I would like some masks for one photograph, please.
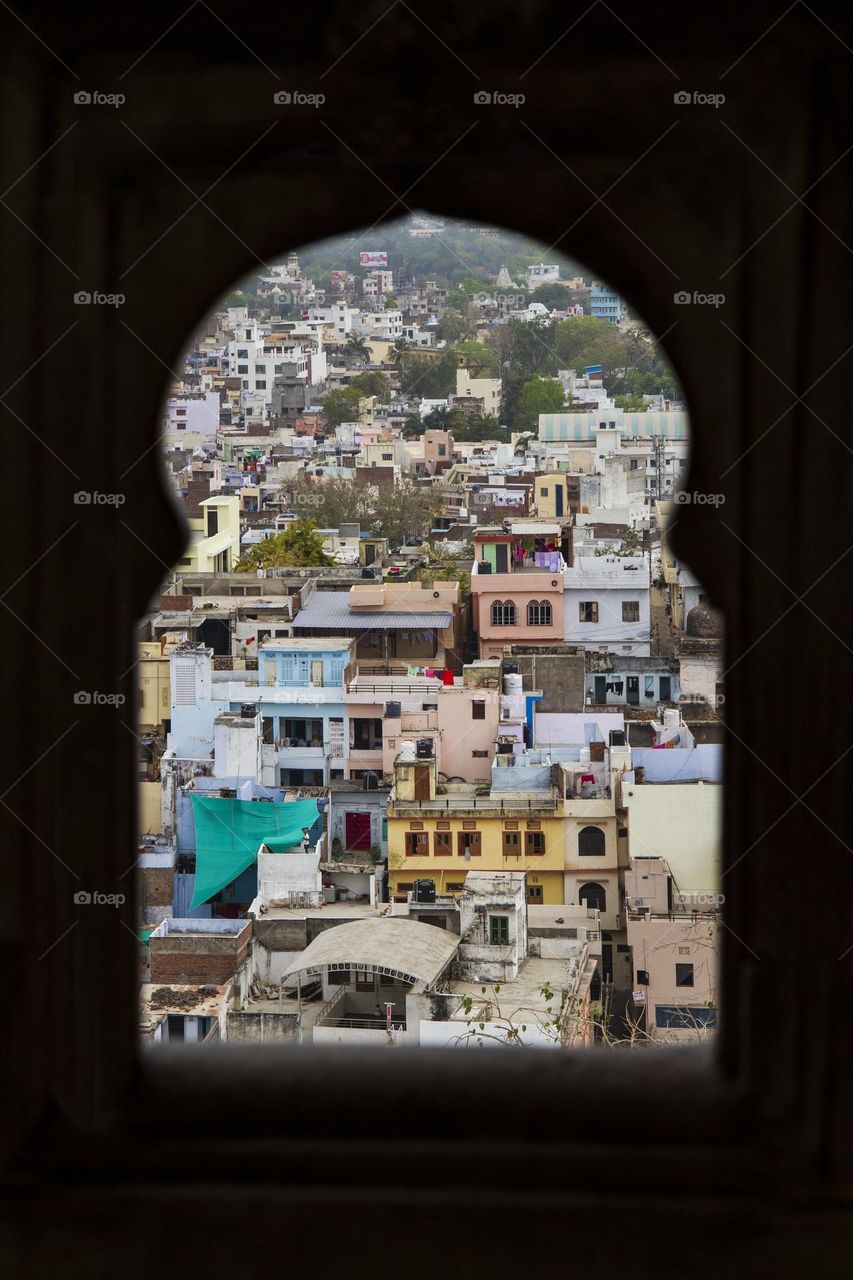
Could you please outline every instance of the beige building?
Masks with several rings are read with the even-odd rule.
[[[456,370],[456,399],[464,399],[470,397],[483,399],[484,414],[499,417],[501,408],[501,379],[486,377],[477,378],[472,376],[467,368],[461,367]]]
[[[684,784],[634,785],[624,788],[624,804],[629,816],[631,866],[625,874],[627,937],[633,956],[635,1010],[643,1013],[647,1033],[654,1038],[689,1040],[705,1038],[716,1026],[721,895],[721,784],[697,782]]]
[[[716,1029],[719,975],[719,940],[721,895],[713,892],[684,893],[674,889],[675,879],[665,858],[637,858],[625,876],[627,933],[634,969],[633,1004],[638,1023],[653,1040],[688,1042],[707,1039]]]
[[[200,504],[203,513],[201,518],[190,518],[188,522],[191,530],[190,542],[178,564],[179,571],[206,573],[226,573],[232,570],[240,554],[240,499],[236,496],[217,496],[206,499]]]

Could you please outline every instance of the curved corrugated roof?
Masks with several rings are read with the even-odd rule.
[[[355,968],[389,968],[410,976],[412,980],[430,984],[436,981],[454,954],[459,944],[459,937],[435,926],[407,920],[378,918],[347,923],[325,930],[298,955],[282,976],[286,978],[310,967],[330,965],[349,965]]]

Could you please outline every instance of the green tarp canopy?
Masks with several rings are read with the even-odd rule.
[[[316,800],[285,801],[279,804],[214,797],[191,793],[191,798],[196,837],[196,877],[191,909],[198,907],[227,885],[254,862],[260,845],[265,844],[272,852],[279,852],[303,842],[303,828],[312,826],[318,818],[319,810]]]

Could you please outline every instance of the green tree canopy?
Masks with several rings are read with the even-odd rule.
[[[576,295],[564,284],[556,282],[543,285],[534,290],[533,296],[534,300],[541,303],[549,309],[562,309],[573,304]]]
[[[437,359],[414,353],[405,357],[400,368],[400,381],[403,391],[407,394],[429,399],[444,399],[455,392],[457,360],[452,351],[447,351]]]
[[[235,572],[253,572],[259,568],[314,566],[330,565],[332,561],[323,551],[322,538],[317,531],[315,519],[300,517],[287,529],[266,539],[253,547],[241,556],[235,566]]]
[[[455,344],[454,351],[457,359],[462,358],[472,377],[492,377],[497,375],[498,361],[495,349],[485,343],[477,340],[468,339]]]
[[[538,426],[538,418],[541,413],[557,413],[564,407],[565,395],[563,387],[557,379],[537,377],[525,382],[521,388],[515,418],[515,430],[535,430]]]
[[[323,417],[327,426],[334,428],[344,422],[350,422],[358,420],[358,408],[362,395],[358,389],[351,387],[333,388],[324,395],[321,401]]]
[[[399,547],[411,536],[423,537],[429,530],[440,507],[437,497],[429,485],[418,485],[409,479],[401,479],[397,484],[372,487],[370,501],[373,509],[370,524],[371,531],[377,536],[387,538],[391,547]]]
[[[386,375],[378,371],[370,370],[358,375],[350,381],[349,388],[357,389],[361,397],[376,396],[381,403],[388,403],[390,399],[390,384]]]

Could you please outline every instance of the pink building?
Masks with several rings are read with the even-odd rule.
[[[368,671],[358,674],[345,691],[345,701],[350,728],[349,777],[360,777],[367,769],[389,777],[393,772],[393,763],[403,741],[431,741],[438,773],[468,782],[487,782],[490,778],[500,715],[500,694],[498,689],[466,689],[458,676],[452,686],[424,678],[388,677],[379,680]]]
[[[636,857],[625,875],[627,933],[634,969],[634,999],[636,1019],[651,1039],[681,1042],[701,1041],[712,1035],[716,1027],[720,962],[719,951],[720,894],[713,893],[677,893],[666,858]]]
[[[432,475],[440,474],[450,466],[453,458],[454,441],[451,433],[447,431],[438,429],[426,429],[423,437],[424,463],[427,474]]]
[[[489,782],[495,751],[505,750],[515,752],[524,746],[525,709],[523,696],[502,694],[500,665],[496,663],[467,666],[451,685],[428,677],[380,676],[368,669],[361,669],[345,688],[345,704],[349,728],[349,776],[356,779],[369,770],[388,777],[392,776],[394,761],[403,742],[429,743],[440,781]]]
[[[560,522],[530,519],[504,522],[501,526],[482,528],[474,538],[475,556],[471,579],[473,622],[478,636],[480,658],[501,657],[505,646],[517,643],[551,645],[564,639],[563,603],[564,573],[572,558],[571,527]]]

